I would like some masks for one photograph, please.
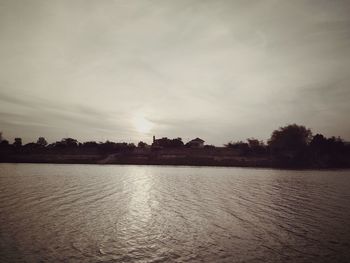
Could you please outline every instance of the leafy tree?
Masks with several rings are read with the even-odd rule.
[[[90,149],[95,148],[97,148],[99,144],[95,141],[87,141],[89,142],[84,142],[81,147],[84,148]]]
[[[30,153],[31,152],[32,152],[36,150],[41,147],[39,144],[31,142],[32,143],[28,143],[23,146],[23,150]]]
[[[4,149],[8,149],[9,148],[9,144],[8,140],[5,140],[2,135],[2,132],[0,132],[0,148],[4,150]]]
[[[16,147],[21,147],[22,145],[22,139],[17,137],[17,138],[14,139],[14,141],[13,145]]]
[[[225,147],[236,150],[242,155],[246,155],[248,154],[250,150],[249,148],[249,144],[241,141],[233,142],[232,141],[224,145]]]
[[[2,140],[0,143],[1,146],[7,146],[5,147],[9,146],[9,141],[7,140]]]
[[[172,139],[171,142],[171,147],[180,147],[184,146],[184,144],[182,140],[182,138],[178,137],[179,138]]]
[[[37,145],[41,146],[42,147],[48,146],[46,145],[48,144],[45,138],[43,137],[39,137],[37,141]]]
[[[322,134],[316,134],[310,143],[310,152],[312,159],[313,165],[317,167],[343,167],[346,162],[346,148],[345,144],[341,138],[337,138],[333,137],[329,138],[324,137]]]
[[[74,148],[78,146],[78,141],[76,139],[70,138],[65,138],[61,140],[61,143],[65,145],[66,147],[70,148]]]
[[[47,146],[47,148],[57,150],[69,149],[78,148],[78,141],[76,139],[68,138],[64,138],[60,141],[58,141]]]
[[[277,153],[280,152],[293,152],[297,151],[302,150],[309,144],[312,138],[312,134],[311,130],[304,127],[305,126],[300,126],[296,124],[291,124],[293,125],[288,125],[284,127],[281,127],[277,130],[273,131],[272,135],[268,142],[268,144],[273,152]]]
[[[141,148],[145,148],[147,145],[148,144],[142,141],[141,140],[138,144],[138,147]]]
[[[162,137],[164,138],[158,139],[151,145],[153,146],[157,146],[166,148],[170,148],[183,147],[184,145],[183,141],[182,143],[182,138],[179,137],[174,139],[169,139],[166,137]]]
[[[99,151],[102,153],[122,152],[126,152],[131,151],[136,147],[133,143],[129,143],[129,144],[125,142],[119,143],[112,142],[107,140],[105,143],[100,143],[98,146]]]
[[[345,144],[343,140],[339,137],[335,138],[337,137],[332,136],[332,137],[327,139],[328,147],[329,149],[327,150],[331,153],[336,154],[344,153],[345,151]]]
[[[8,141],[9,140],[2,140],[0,143],[0,149],[3,150],[7,150],[11,147]]]
[[[264,143],[263,142],[258,140],[259,139],[252,138],[248,138],[247,141],[250,148],[256,148],[254,147],[264,146]]]
[[[130,151],[133,151],[136,147],[134,143],[130,143],[127,145],[127,149]]]
[[[258,154],[262,154],[266,153],[267,149],[266,146],[263,141],[259,141],[258,139],[252,138],[248,138],[247,140],[251,153]]]
[[[310,148],[313,153],[322,154],[326,152],[327,152],[328,144],[328,140],[321,134],[316,134],[313,138],[311,142],[310,143]]]
[[[312,139],[312,134],[311,130],[299,125],[295,124],[291,124],[284,127],[281,127],[277,130],[273,131],[272,135],[268,142],[269,147],[272,154],[279,165],[295,167],[306,166],[309,162],[308,145]]]
[[[124,146],[107,140],[106,142],[100,144],[99,146],[99,150],[104,153],[107,153],[112,152],[118,150],[122,147]],[[125,146],[123,147],[126,147],[126,143]]]

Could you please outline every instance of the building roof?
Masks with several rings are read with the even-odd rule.
[[[189,142],[195,142],[204,143],[205,141],[197,137],[197,138],[194,139]]]

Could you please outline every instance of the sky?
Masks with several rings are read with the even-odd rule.
[[[21,137],[26,142],[34,141],[42,135],[51,143],[67,136],[82,141],[101,141],[152,142],[152,136],[173,138],[181,137],[185,142],[199,136],[208,144],[221,145],[230,141],[244,140],[251,137],[267,140],[274,129],[292,123],[303,125],[327,136],[339,136],[350,141],[350,1],[308,0],[287,1],[275,0],[175,0],[74,0],[0,0],[0,130],[5,138],[12,141],[14,137]]]

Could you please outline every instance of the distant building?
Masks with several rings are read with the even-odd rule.
[[[158,146],[159,143],[155,136],[153,136],[152,146]]]
[[[186,145],[192,148],[202,148],[204,147],[204,143],[205,141],[197,137],[197,138],[194,139],[188,142]]]

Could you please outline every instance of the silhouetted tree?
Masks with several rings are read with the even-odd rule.
[[[142,141],[141,140],[138,144],[138,147],[141,148],[145,148],[147,145],[148,144]]]
[[[236,150],[242,155],[246,155],[248,154],[250,150],[249,148],[249,144],[241,141],[233,142],[232,141],[224,145],[225,147]]]
[[[46,145],[48,144],[45,138],[43,137],[39,137],[37,141],[37,145],[41,146],[42,147],[48,146]]]
[[[180,137],[173,139],[169,139],[166,137],[162,137],[164,138],[158,139],[152,144],[152,146],[156,146],[166,148],[170,148],[183,147],[184,145],[181,138]]]
[[[10,148],[8,140],[5,140],[3,137],[2,132],[0,132],[0,149],[2,150],[6,150]]]
[[[277,130],[274,130],[268,143],[272,151],[276,152],[283,151],[297,151],[306,147],[312,138],[312,134],[311,130],[304,127],[305,126],[301,126],[294,124],[282,127]]]
[[[9,146],[9,141],[4,139],[0,142],[0,146]]]
[[[76,148],[78,145],[78,141],[76,139],[70,138],[65,138],[61,140],[61,143],[67,147],[70,148]]]
[[[13,145],[17,148],[21,147],[22,145],[22,139],[17,137],[17,138],[14,139],[14,141]]]
[[[312,134],[311,130],[299,125],[294,124],[281,127],[277,130],[273,131],[270,139],[268,142],[272,155],[275,156],[278,161],[281,165],[296,166],[300,166],[304,165],[308,162],[307,151],[307,147],[310,142],[312,138]]]
[[[32,153],[30,152],[37,151],[41,146],[39,144],[31,142],[32,143],[29,143],[25,144],[22,148],[25,152]]]
[[[78,142],[76,139],[70,138],[64,138],[60,141],[58,141],[47,146],[48,149],[57,150],[61,151],[64,150],[74,149],[78,148]]]
[[[328,144],[328,142],[326,138],[321,134],[316,134],[313,138],[310,143],[310,148],[312,151],[313,152],[318,154],[322,154],[326,152],[327,152]]]
[[[248,138],[247,140],[249,147],[251,153],[258,154],[263,154],[267,152],[266,146],[263,141],[259,141],[258,139],[252,138]]]
[[[0,147],[1,151],[5,151],[10,150],[11,147],[8,141],[8,140],[3,139],[0,143]]]
[[[118,143],[112,142],[107,140],[105,143],[100,143],[98,147],[98,148],[101,153],[105,153],[122,152],[127,152],[131,151],[135,148],[136,148],[135,144],[131,143],[124,143],[126,142]]]
[[[184,145],[184,144],[182,140],[182,138],[178,137],[179,138],[172,139],[171,142],[171,147],[183,147]]]
[[[346,148],[345,144],[341,138],[337,138],[333,137],[327,139],[322,134],[316,134],[310,143],[310,153],[312,157],[313,165],[317,167],[340,167],[346,165]]]
[[[127,147],[127,148],[129,151],[133,151],[136,147],[134,143],[129,143]]]
[[[329,152],[333,153],[340,154],[344,153],[345,149],[345,144],[343,140],[339,137],[335,138],[337,137],[332,136],[332,137],[327,139],[328,146],[329,148]]]
[[[100,151],[104,153],[109,153],[111,152],[121,150],[119,149],[127,146],[127,144],[124,145],[126,146],[119,144],[115,143],[107,140],[105,143],[101,143],[99,146]]]
[[[97,148],[99,144],[95,141],[90,141],[82,143],[81,147],[83,148],[90,149]]]

